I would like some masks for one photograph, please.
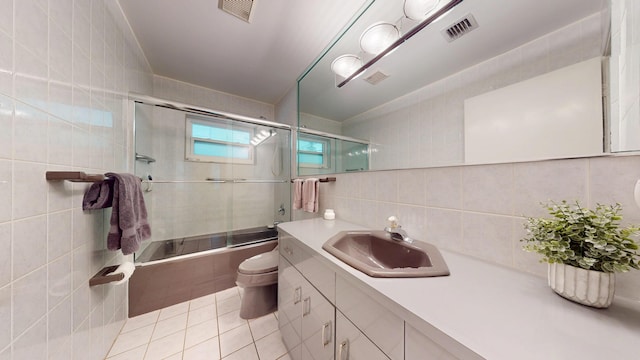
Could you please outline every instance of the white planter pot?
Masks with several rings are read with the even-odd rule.
[[[589,306],[599,308],[605,308],[609,307],[613,300],[615,288],[615,273],[606,273],[597,271],[587,270],[569,265],[561,264],[549,264],[548,271],[548,282],[550,287],[561,296],[578,303]]]

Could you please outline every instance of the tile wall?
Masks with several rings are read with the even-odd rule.
[[[103,359],[126,318],[126,288],[110,286],[88,287],[88,281],[102,266],[122,262],[122,254],[105,250],[103,210],[84,213],[81,208],[82,196],[87,185],[45,181],[45,170],[78,170],[94,173],[131,170],[133,164],[127,163],[131,141],[131,119],[127,118],[124,99],[128,91],[151,94],[153,83],[150,69],[115,0],[0,0],[0,205],[0,341],[0,359]]]
[[[633,200],[633,191],[636,180],[640,178],[640,156],[608,156],[591,158],[500,164],[366,172],[351,174],[338,174],[336,183],[321,184],[320,209],[318,215],[295,211],[295,220],[320,215],[325,208],[334,208],[338,218],[375,229],[384,229],[388,216],[396,215],[411,236],[433,243],[442,248],[465,254],[491,262],[544,277],[546,276],[546,265],[538,263],[538,255],[523,252],[519,240],[524,237],[524,217],[547,215],[539,203],[554,200],[578,201],[584,206],[594,206],[598,203],[611,204],[618,202],[623,205],[624,223],[640,224],[640,209]],[[640,271],[618,274],[617,295],[640,301]]]

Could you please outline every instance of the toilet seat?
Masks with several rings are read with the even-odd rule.
[[[238,270],[239,273],[250,275],[254,275],[263,274],[275,271],[277,271],[279,258],[277,251],[271,251],[265,253],[259,254],[247,259],[240,264]]]

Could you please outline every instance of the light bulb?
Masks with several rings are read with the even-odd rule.
[[[370,54],[377,55],[383,51],[400,38],[400,30],[394,25],[389,23],[379,22],[381,23],[376,23],[368,27],[362,34],[360,38],[360,45],[362,50]]]
[[[336,74],[342,77],[347,78],[359,69],[362,65],[362,60],[358,56],[350,54],[338,56],[332,63],[331,66],[332,71]]]
[[[404,13],[407,18],[418,21],[421,21],[427,18],[428,15],[436,9],[440,1],[441,0],[405,0],[404,5]]]

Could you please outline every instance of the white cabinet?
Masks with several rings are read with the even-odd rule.
[[[302,276],[297,270],[284,256],[280,256],[278,290],[278,319],[283,341],[289,352],[290,357],[294,360],[334,360],[335,312],[335,307]]]
[[[338,275],[336,278],[336,304],[338,309],[359,329],[393,360],[404,360],[404,320],[397,316],[382,305],[372,296],[360,288],[356,283],[347,280],[342,276]]]
[[[336,313],[336,347],[337,345],[336,356],[336,360],[390,360],[387,356],[372,342],[338,310]]]

